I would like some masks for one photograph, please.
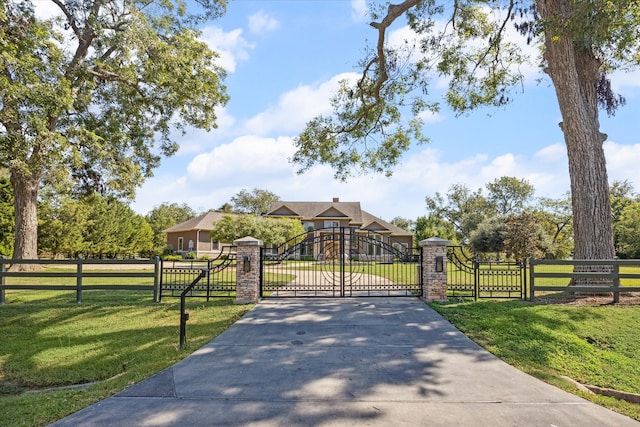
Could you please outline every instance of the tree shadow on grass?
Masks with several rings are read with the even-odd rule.
[[[504,372],[505,365],[470,340],[419,300],[407,298],[401,303],[384,299],[366,298],[315,303],[311,300],[294,300],[263,303],[247,314],[231,328],[184,360],[158,375],[131,387],[101,404],[80,412],[56,425],[72,425],[90,420],[96,425],[123,424],[154,425],[197,424],[207,420],[214,425],[240,425],[265,423],[271,425],[321,425],[327,423],[355,423],[379,420],[397,404],[419,407],[431,402],[500,401],[514,396],[512,389],[515,377],[522,374],[514,369]],[[491,384],[483,384],[483,378],[492,378]],[[144,400],[144,407],[135,406]]]

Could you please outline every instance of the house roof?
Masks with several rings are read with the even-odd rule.
[[[337,219],[349,219],[350,224],[365,229],[380,231],[390,231],[392,235],[403,236],[411,236],[412,233],[394,225],[361,209],[360,202],[342,202],[338,201],[328,202],[302,202],[278,201],[272,203],[269,209],[265,216],[273,216],[299,218],[301,221],[326,218]]]
[[[201,215],[171,227],[162,231],[165,233],[200,230],[209,231],[214,230],[214,224],[224,216],[233,215],[228,213],[210,211]]]

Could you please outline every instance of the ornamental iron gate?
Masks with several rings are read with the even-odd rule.
[[[527,276],[526,260],[514,262],[500,261],[481,261],[466,253],[461,246],[448,246],[447,251],[447,295],[480,298],[526,298]]]
[[[313,230],[294,238],[280,246],[262,249],[261,288],[261,296],[266,298],[303,297],[413,296],[421,296],[422,291],[421,258],[419,249],[409,248],[387,236],[376,232],[356,228],[340,227]]]

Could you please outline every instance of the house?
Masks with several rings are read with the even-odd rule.
[[[345,249],[352,256],[366,257],[370,259],[386,259],[395,256],[387,248],[392,247],[400,251],[406,251],[413,248],[413,234],[379,218],[362,209],[359,202],[340,202],[339,198],[335,198],[330,202],[301,202],[281,201],[273,202],[265,216],[281,218],[296,218],[300,220],[305,230],[310,232],[314,230],[313,237],[315,244],[301,245],[300,253],[295,256],[311,256],[315,258],[322,256],[331,256],[335,244],[329,242],[336,239],[336,229],[345,227],[356,236],[361,236],[360,240],[371,242],[356,248],[354,243],[351,248]],[[306,240],[311,240],[312,233]]]
[[[226,215],[231,215],[228,213],[223,213],[210,211],[182,223],[181,223],[162,231],[167,234],[167,245],[172,248],[174,253],[184,255],[192,251],[198,259],[206,255],[207,256],[218,255],[222,249],[223,246],[228,245],[211,239],[210,233],[214,228],[214,224]]]

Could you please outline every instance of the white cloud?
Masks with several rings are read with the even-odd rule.
[[[279,97],[277,105],[271,107],[248,120],[245,125],[247,132],[260,135],[267,135],[276,130],[281,133],[296,132],[301,131],[306,123],[315,116],[331,112],[330,99],[336,92],[340,81],[346,79],[353,79],[358,76],[353,73],[344,73],[333,77],[328,81],[312,85],[301,85]]]
[[[626,72],[619,71],[614,73],[611,77],[612,88],[615,92],[624,93],[629,91],[629,89],[633,89],[637,90],[640,86],[640,71]]]
[[[54,2],[47,0],[37,0],[33,2],[36,16],[41,19],[48,19],[59,16],[64,16],[61,10]]]
[[[256,34],[263,34],[267,32],[272,31],[278,28],[280,24],[276,19],[270,16],[262,11],[261,11],[249,16],[248,20],[249,32]]]
[[[220,28],[212,26],[208,26],[203,29],[201,38],[211,49],[219,54],[219,57],[215,63],[230,72],[234,72],[239,61],[245,61],[249,59],[249,51],[255,47],[244,38],[242,29],[236,29],[229,32],[225,32]]]
[[[609,141],[604,144],[605,155],[607,160],[608,177],[610,181],[620,181],[627,180],[634,184],[635,191],[640,191],[640,168],[637,167],[640,163],[640,143],[632,145],[623,145]]]
[[[351,0],[351,7],[352,11],[351,15],[354,22],[365,22],[369,16],[369,12],[367,7],[366,0]]]
[[[509,153],[493,156],[479,153],[451,162],[443,161],[441,151],[428,146],[407,154],[390,179],[380,175],[366,175],[354,177],[345,182],[336,181],[333,177],[334,171],[327,165],[318,165],[301,175],[295,174],[296,167],[287,161],[294,149],[290,138],[265,138],[245,136],[195,157],[189,165],[187,177],[159,177],[146,184],[140,192],[145,195],[137,199],[134,208],[144,214],[165,200],[188,204],[197,210],[220,207],[241,189],[261,188],[275,192],[284,200],[307,201],[328,201],[337,196],[343,201],[359,201],[364,209],[373,214],[388,220],[398,216],[414,219],[426,213],[424,198],[439,192],[444,195],[453,184],[462,184],[473,190],[484,188],[486,184],[502,176],[512,176],[525,179],[535,187],[537,196],[559,198],[570,189],[565,150],[561,144],[549,145],[531,155],[517,155]],[[610,181],[628,179],[636,189],[640,189],[640,172],[637,167],[640,162],[640,144],[630,146],[607,142],[605,146]]]
[[[217,146],[210,152],[197,155],[190,163],[187,168],[190,181],[210,181],[212,185],[219,185],[225,181],[238,181],[243,177],[259,177],[263,180],[273,176],[290,176],[292,167],[287,163],[294,150],[291,138],[281,137],[276,139],[272,138],[263,138],[249,135],[235,139],[230,143]]]

